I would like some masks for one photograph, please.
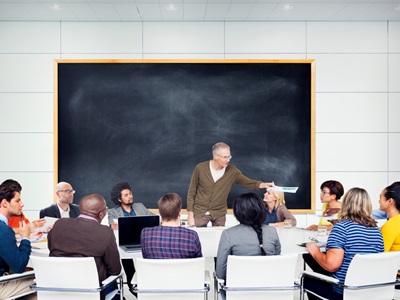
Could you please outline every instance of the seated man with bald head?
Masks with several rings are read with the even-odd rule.
[[[93,194],[84,197],[80,203],[80,215],[76,218],[62,218],[56,221],[52,229],[48,235],[48,247],[50,251],[50,256],[63,257],[94,257],[97,267],[100,283],[110,275],[118,275],[121,271],[121,266],[119,253],[114,233],[110,227],[101,225],[101,221],[105,216],[108,210],[106,202],[102,196],[97,194]]]
[[[74,218],[78,217],[79,213],[79,206],[73,203],[73,200],[75,191],[69,183],[65,182],[59,182],[56,186],[55,190],[55,194],[57,198],[57,202],[45,208],[40,210],[39,217],[42,218],[46,217],[61,218]]]

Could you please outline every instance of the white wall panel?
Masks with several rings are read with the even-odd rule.
[[[278,59],[308,59],[306,55],[307,54],[299,54],[289,53],[285,54],[277,53],[251,53],[245,54],[241,53],[237,53],[233,54],[229,53],[225,55],[226,60],[227,59],[269,59],[273,60]]]
[[[400,22],[389,22],[388,25],[389,23],[388,35],[389,53],[400,53]]]
[[[335,55],[325,54],[314,54],[312,53],[308,55],[316,59],[317,88],[317,92],[387,92],[387,54],[339,54]]]
[[[388,110],[389,118],[388,122],[389,126],[389,132],[400,132],[400,93],[390,93],[389,96],[389,108]]]
[[[24,54],[0,54],[0,92],[53,92],[54,71],[54,59],[58,59],[59,55],[43,54],[32,54],[28,55]]]
[[[316,133],[316,170],[319,171],[379,171],[386,171],[388,167],[387,133]]]
[[[320,219],[320,217],[315,215],[309,214],[306,215],[307,221],[307,223],[305,227],[307,227],[313,224],[318,224]],[[319,210],[320,211],[316,211],[316,214],[321,214],[321,211]]]
[[[389,54],[389,92],[400,92],[400,54]],[[399,38],[400,40],[400,35]]]
[[[225,49],[226,53],[306,53],[306,22],[245,22],[227,22],[225,25]]]
[[[316,132],[386,132],[388,128],[387,121],[387,93],[318,93],[316,104]]]
[[[0,49],[0,53],[60,53],[60,22],[0,22],[0,34],[1,38]]]
[[[142,51],[142,23],[138,22],[63,22],[61,28],[62,36],[61,34],[62,52],[65,53],[141,53]]]
[[[18,172],[22,172],[27,171],[32,172],[36,171],[53,172],[53,133],[32,133],[34,134],[22,133],[15,134],[9,133],[0,133],[0,139],[2,142],[2,146],[0,150],[0,171],[5,172],[9,172],[13,171]]]
[[[378,53],[387,52],[387,22],[307,22],[307,51],[313,53]]]
[[[400,172],[390,172],[389,175],[389,184],[390,184],[396,181],[400,181]]]
[[[68,54],[62,54],[61,58],[64,59],[80,59],[89,60],[96,59],[104,60],[102,59],[111,60],[135,60],[142,59],[143,57],[141,53],[122,54],[106,53],[92,53],[76,54],[72,54],[66,53]]]
[[[38,211],[35,211],[35,213],[29,217],[27,211],[32,210],[39,210],[51,204],[53,200],[54,196],[53,177],[53,172],[11,172],[13,173],[0,172],[0,177],[3,180],[10,178],[16,180],[21,184],[22,188],[21,198],[25,206],[24,205],[23,211],[30,221],[32,221],[39,218],[39,214]]]
[[[320,190],[319,188],[321,184],[325,181],[330,180],[337,180],[343,184],[345,194],[351,187],[360,187],[365,189],[369,193],[373,207],[375,208],[379,208],[378,197],[382,189],[389,185],[386,172],[317,172],[316,177],[316,185],[318,194],[317,201],[319,202],[318,206],[321,210],[322,206],[320,202],[319,194]]]
[[[179,53],[184,53],[188,54],[193,53],[203,54],[210,53],[224,53],[224,22],[184,22],[186,23],[172,22],[165,23],[157,22],[147,22],[143,24],[143,52],[148,54],[153,53],[160,53],[168,54]]]
[[[378,208],[376,196],[382,188],[396,180],[400,180],[400,165],[398,151],[400,147],[400,103],[400,22],[210,22],[0,22],[0,104],[4,112],[3,124],[0,128],[0,138],[5,146],[0,151],[0,177],[18,179],[23,186],[23,199],[26,203],[25,209],[33,218],[38,215],[37,211],[53,202],[53,137],[52,133],[53,59],[278,59],[316,59],[317,93],[317,155],[316,206],[320,211],[319,186],[323,180],[336,179],[342,182],[346,190],[353,186],[365,187],[370,194],[374,207]],[[301,215],[300,219],[310,224],[319,221],[314,215]],[[231,225],[237,224],[233,217]]]
[[[143,55],[143,59],[159,59],[163,60],[172,59],[178,60],[181,59],[205,59],[203,60],[220,59],[218,60],[225,59],[225,58],[223,53],[218,54],[218,53],[211,54],[193,53],[185,54],[187,53],[174,53],[176,54],[170,53],[172,54],[153,53],[147,54],[147,53]]]
[[[0,93],[0,104],[2,117],[1,118],[2,124],[0,127],[0,132],[53,132],[53,93]]]
[[[400,172],[400,133],[389,133],[389,171],[391,171]]]

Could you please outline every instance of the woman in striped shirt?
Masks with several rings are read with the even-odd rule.
[[[341,210],[339,211],[338,218],[339,222],[333,227],[328,239],[326,249],[326,253],[321,252],[316,243],[308,243],[306,249],[315,260],[315,264],[311,268],[315,271],[332,277],[338,279],[340,283],[344,283],[347,271],[351,261],[356,254],[362,254],[379,253],[384,251],[383,240],[382,235],[375,220],[370,217],[372,210],[372,206],[370,198],[366,190],[359,188],[352,188],[344,196]],[[305,283],[305,287],[311,291],[326,298],[334,300],[339,299],[343,299],[343,290],[338,287],[314,279],[306,278]],[[308,292],[308,299],[320,299]]]

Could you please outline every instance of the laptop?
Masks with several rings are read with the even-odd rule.
[[[157,214],[152,216],[142,216],[122,217],[118,218],[118,227],[119,247],[126,252],[134,252],[141,251],[141,233],[144,228],[149,227],[160,226],[160,218]]]

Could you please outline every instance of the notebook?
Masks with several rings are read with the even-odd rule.
[[[140,216],[124,217],[118,218],[118,227],[119,247],[123,250],[127,252],[132,252],[141,251],[140,241],[142,229],[148,227],[160,226],[160,219],[158,215],[154,215],[152,216]]]

